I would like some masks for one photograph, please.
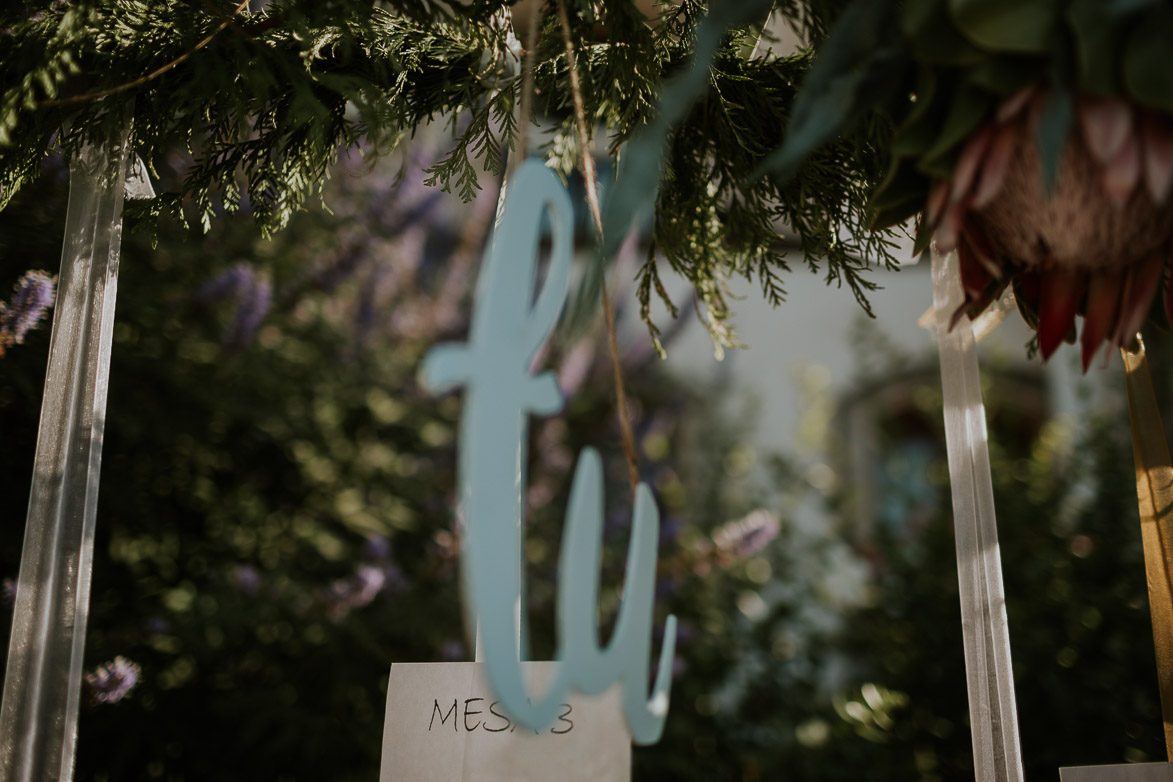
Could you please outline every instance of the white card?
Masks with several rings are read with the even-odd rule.
[[[1060,768],[1061,782],[1173,782],[1173,763],[1145,763],[1143,764],[1131,764]]]
[[[539,734],[513,723],[495,701],[477,663],[400,663],[392,666],[389,680],[380,777],[380,782],[619,782],[631,782],[631,740],[623,715],[620,687],[615,686],[602,695],[588,698],[572,691],[554,723]],[[556,662],[529,662],[522,665],[528,682],[538,694],[556,669]]]

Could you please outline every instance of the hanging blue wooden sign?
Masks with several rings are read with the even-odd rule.
[[[555,722],[569,689],[592,696],[620,682],[625,717],[634,743],[649,744],[659,740],[667,713],[675,642],[675,616],[667,619],[654,689],[648,698],[648,685],[659,518],[651,491],[641,483],[636,492],[622,603],[612,637],[604,648],[599,644],[596,620],[604,502],[602,464],[598,453],[589,448],[581,454],[573,482],[561,546],[557,608],[557,671],[540,697],[526,689],[522,668],[525,615],[522,609],[522,529],[528,414],[556,414],[564,402],[553,373],[530,374],[534,357],[556,323],[567,298],[573,247],[573,224],[570,198],[557,176],[538,161],[526,161],[513,175],[478,283],[469,343],[440,345],[428,353],[422,368],[423,383],[435,392],[465,387],[460,436],[459,476],[461,514],[466,524],[462,567],[467,623],[479,632],[489,684],[504,709],[520,724],[539,731]],[[533,302],[543,213],[550,215],[552,249],[542,289]]]

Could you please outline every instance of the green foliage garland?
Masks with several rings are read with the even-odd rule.
[[[162,162],[181,156],[182,183],[127,211],[130,220],[152,226],[161,214],[183,216],[207,229],[220,213],[237,211],[244,200],[266,234],[283,227],[308,198],[318,197],[331,163],[344,148],[386,153],[430,122],[450,123],[454,145],[427,180],[471,199],[484,172],[500,174],[504,153],[515,143],[521,74],[506,3],[481,0],[465,6],[419,0],[378,3],[360,0],[280,0],[237,4],[228,0],[74,0],[38,10],[32,3],[12,3],[0,15],[0,207],[35,177],[46,152],[59,146],[71,151],[117,118],[124,103],[134,101],[135,149],[156,175]],[[672,268],[692,282],[705,303],[714,336],[729,344],[722,279],[734,273],[757,279],[775,304],[784,298],[785,245],[799,242],[807,265],[848,286],[863,305],[873,284],[862,276],[869,262],[892,263],[890,237],[867,232],[866,198],[881,175],[888,124],[871,122],[842,137],[788,179],[757,172],[762,157],[781,142],[797,86],[810,66],[810,54],[746,59],[770,3],[760,2],[757,25],[737,16],[707,32],[718,41],[702,96],[670,127],[655,204],[654,239]],[[666,7],[653,25],[627,0],[597,4],[582,1],[569,3],[589,115],[606,133],[615,152],[654,119],[664,81],[688,68],[707,8],[696,0]],[[535,60],[537,96],[530,121],[553,125],[541,151],[560,171],[569,171],[575,150],[563,47],[547,7]],[[821,40],[842,2],[787,2],[774,9],[811,41]],[[644,305],[660,287],[654,259],[640,272]]]

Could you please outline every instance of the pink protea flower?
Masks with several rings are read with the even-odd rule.
[[[1032,85],[1005,99],[993,117],[974,131],[964,144],[951,178],[935,182],[924,211],[940,251],[957,250],[965,301],[954,317],[979,315],[1012,282],[1022,314],[1037,330],[1041,354],[1047,360],[1063,341],[1075,342],[1077,314],[1084,316],[1080,339],[1085,372],[1103,342],[1112,347],[1129,346],[1146,319],[1173,248],[1173,210],[1168,206],[1173,173],[1173,119],[1121,99],[1081,96],[1074,102],[1077,120],[1062,151],[1053,192],[1047,192],[1036,138],[1048,90]],[[1173,314],[1173,286],[1165,283],[1165,310]]]

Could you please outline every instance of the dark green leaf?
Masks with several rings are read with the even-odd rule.
[[[1173,113],[1173,59],[1170,48],[1173,41],[1173,9],[1163,6],[1148,13],[1141,19],[1128,39],[1123,58],[1123,80],[1130,95],[1138,101],[1154,108]]]
[[[903,200],[893,202],[881,208],[876,209],[873,213],[872,228],[876,230],[888,229],[899,225],[920,213],[925,205],[923,195],[917,194],[907,194]]]
[[[1114,16],[1122,16],[1157,6],[1163,1],[1161,0],[1103,0],[1103,4],[1106,8],[1107,12]]]
[[[922,255],[929,249],[933,236],[933,226],[930,225],[928,220],[922,217],[919,221],[917,226],[917,230],[914,241],[913,253],[914,257]]]
[[[953,100],[936,141],[922,159],[918,166],[923,173],[939,177],[946,177],[951,174],[953,158],[958,147],[988,114],[993,105],[993,98],[984,91],[969,85],[962,85],[954,95]]]
[[[888,174],[875,191],[869,204],[869,210],[872,214],[872,229],[884,229],[900,223],[920,211],[924,206],[929,186],[929,180],[914,169],[910,164],[897,162],[893,164]]]
[[[758,172],[775,171],[784,179],[792,177],[805,157],[845,128],[864,111],[887,99],[893,85],[899,83],[902,66],[891,48],[895,7],[891,0],[856,0],[842,14],[821,48],[796,100],[783,145],[762,163]]]
[[[1123,33],[1118,15],[1112,13],[1107,4],[1100,0],[1074,0],[1066,13],[1073,32],[1073,38],[1078,61],[1080,88],[1085,91],[1102,95],[1116,95],[1119,90],[1117,78],[1120,44]]]
[[[1073,119],[1073,102],[1070,93],[1065,90],[1056,88],[1051,93],[1043,109],[1036,138],[1039,150],[1045,192],[1053,192],[1057,178],[1060,159]]]
[[[966,72],[969,82],[1000,97],[1009,96],[1021,88],[1040,79],[1043,73],[1045,62],[1040,58],[1009,56],[991,57]]]
[[[953,20],[960,32],[973,43],[982,48],[995,52],[1044,53],[1050,49],[1056,30],[1059,8],[1058,0],[948,0],[949,10]]]
[[[630,229],[633,219],[644,212],[654,201],[660,178],[660,163],[670,128],[683,117],[696,100],[709,86],[711,63],[724,35],[730,27],[756,18],[758,14],[772,6],[772,0],[746,0],[716,5],[699,27],[694,58],[688,70],[667,85],[662,92],[659,112],[649,125],[629,144],[623,165],[623,187],[618,187],[604,206],[604,237],[601,251],[606,258],[612,257]]]
[[[909,41],[917,58],[923,61],[948,65],[974,65],[986,59],[988,55],[976,47],[960,34],[947,13],[944,3],[939,0],[907,0],[903,9],[901,22],[902,32]]]
[[[953,79],[945,77],[945,70],[928,67],[921,67],[913,107],[900,127],[892,147],[892,155],[904,157],[920,157],[933,145],[948,105],[948,95],[952,91]]]

